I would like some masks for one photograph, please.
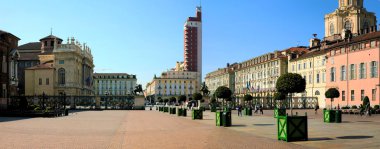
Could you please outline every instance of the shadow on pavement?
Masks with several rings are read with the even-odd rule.
[[[246,125],[241,124],[237,124],[235,125],[231,125],[231,127],[246,127]]]
[[[272,126],[276,124],[274,124],[252,124],[255,126]]]
[[[373,138],[373,136],[340,136],[342,137],[337,137],[335,138],[342,139],[364,139]]]
[[[359,122],[374,122],[372,121],[356,121]]]
[[[0,122],[4,122],[15,121],[29,119],[32,117],[0,117]]]
[[[322,137],[318,138],[309,138],[308,141],[322,141],[331,140],[335,140],[332,138],[325,137]]]

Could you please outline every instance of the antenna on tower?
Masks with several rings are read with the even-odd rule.
[[[50,35],[52,35],[52,31],[53,29],[51,27],[51,31]]]
[[[198,6],[202,7],[201,6],[202,2],[201,4],[202,0],[200,0],[200,5]]]

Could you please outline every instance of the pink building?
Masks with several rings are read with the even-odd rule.
[[[372,107],[380,104],[380,81],[379,76],[380,46],[380,31],[376,31],[358,36],[352,38],[348,38],[343,41],[328,47],[326,72],[327,78],[326,90],[329,88],[337,88],[340,93],[340,97],[332,102],[332,108],[340,106],[340,107],[347,106],[360,105],[365,96],[368,96]],[[331,104],[330,99],[326,99],[326,107],[330,107]]]

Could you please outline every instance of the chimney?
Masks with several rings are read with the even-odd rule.
[[[227,69],[230,65],[229,62],[228,64],[227,62]]]
[[[317,34],[313,34],[314,38],[310,39],[310,47],[313,47],[321,45],[320,44],[320,39],[317,38]]]

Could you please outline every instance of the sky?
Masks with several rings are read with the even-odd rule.
[[[154,75],[160,76],[162,72],[174,67],[177,61],[183,61],[183,27],[187,17],[194,16],[196,7],[200,4],[200,0],[60,0],[0,0],[2,12],[0,16],[0,30],[7,31],[21,38],[19,45],[31,42],[36,42],[40,39],[50,34],[52,28],[53,35],[60,37],[66,42],[67,37],[74,37],[90,46],[94,60],[95,67],[94,71],[98,73],[121,73],[136,74],[139,84],[145,85],[152,80]],[[203,43],[203,77],[208,73],[219,68],[225,67],[227,63],[241,62],[263,54],[296,46],[308,45],[308,41],[315,32],[319,38],[324,38],[324,15],[333,12],[338,6],[338,0],[203,0],[201,3],[202,7]],[[368,11],[380,14],[380,0],[365,0],[365,6]]]

